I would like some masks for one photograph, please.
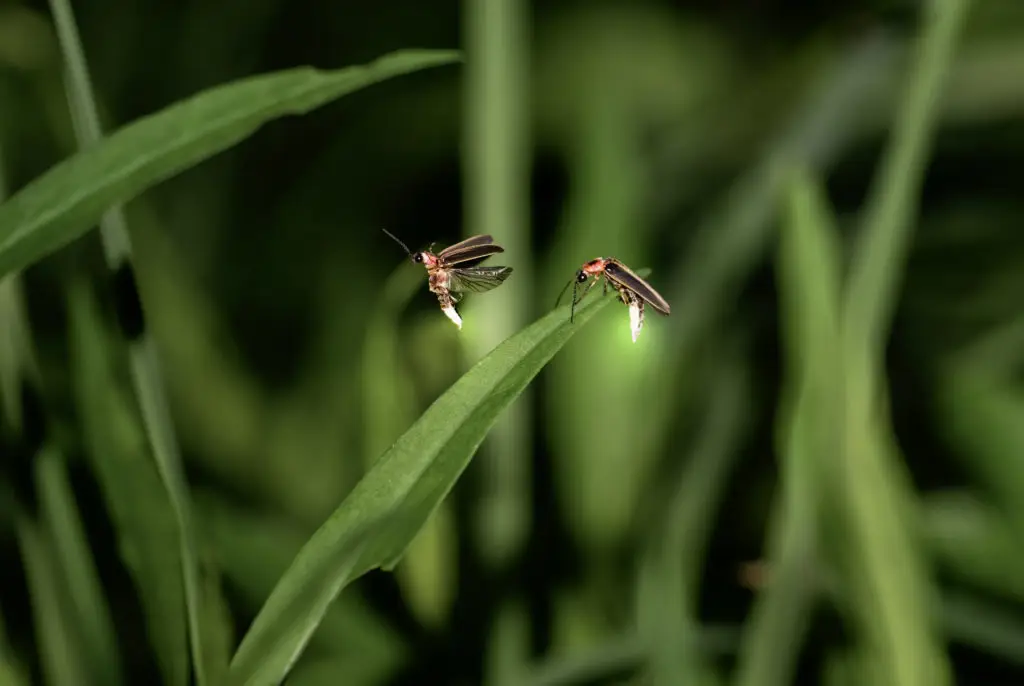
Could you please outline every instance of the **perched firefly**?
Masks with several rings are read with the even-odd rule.
[[[635,343],[643,325],[645,303],[649,303],[658,313],[666,316],[670,314],[670,307],[666,300],[645,281],[622,263],[614,258],[598,258],[584,264],[577,272],[573,280],[566,284],[558,298],[559,303],[570,283],[573,287],[573,297],[571,313],[571,322],[574,318],[575,306],[580,302],[603,275],[605,279],[602,292],[607,293],[609,284],[616,289],[622,302],[629,307],[632,339]],[[593,280],[579,293],[580,285],[588,281],[593,276]]]
[[[497,287],[512,273],[512,268],[504,266],[481,267],[476,265],[491,255],[504,252],[502,247],[494,243],[491,235],[476,235],[448,247],[436,254],[428,250],[414,253],[399,239],[385,229],[385,233],[401,245],[414,263],[423,264],[427,270],[429,290],[436,295],[443,313],[461,330],[462,321],[454,306],[465,292],[485,292]]]

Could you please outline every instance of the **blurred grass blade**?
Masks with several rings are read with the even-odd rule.
[[[423,288],[425,283],[422,269],[403,261],[387,280],[370,317],[364,345],[362,372],[365,449],[364,460],[367,470],[416,418],[416,402],[413,378],[401,354],[403,339],[399,321],[402,313],[411,298]],[[447,615],[456,591],[456,584],[454,540],[457,536],[452,512],[443,504],[435,516],[430,520],[412,543],[408,554],[396,570],[396,578],[404,599],[417,620],[425,626],[437,626]]]
[[[741,445],[749,429],[749,370],[739,344],[731,340],[709,376],[707,408],[700,418],[696,442],[686,458],[686,466],[669,503],[666,527],[641,564],[637,598],[637,624],[648,646],[654,683],[706,684],[713,675],[712,662],[701,652],[699,614],[701,579],[709,539],[729,480],[741,454]]]
[[[215,551],[220,566],[247,612],[260,606],[301,548],[306,538],[302,528],[276,517],[248,512],[225,502],[221,498],[210,495],[197,498],[197,510],[208,543]],[[358,594],[347,594],[332,603],[310,641],[310,652],[358,661],[366,670],[383,676],[400,666],[406,657],[400,637],[364,603]]]
[[[944,494],[930,497],[925,504],[922,519],[930,551],[945,573],[959,582],[993,595],[1024,603],[1024,577],[1019,572],[1024,566],[1024,551],[1019,532],[1015,532],[1000,510],[968,494]]]
[[[118,350],[104,328],[96,300],[88,285],[80,281],[69,286],[68,306],[72,344],[72,360],[77,406],[89,457],[117,536],[120,552],[140,596],[149,634],[165,684],[183,686],[189,682],[189,660],[178,526],[170,501],[147,447],[147,442],[127,389],[113,364],[113,353]]]
[[[0,276],[31,264],[86,232],[110,206],[128,201],[150,187],[248,137],[269,120],[292,114],[302,114],[344,95],[383,80],[428,67],[451,63],[459,59],[456,52],[411,50],[394,52],[366,65],[329,71],[305,67],[256,76],[216,87],[118,129],[91,148],[62,161],[0,205]]]
[[[841,396],[843,385],[840,346],[839,318],[841,258],[834,218],[820,184],[801,168],[792,175],[779,249],[778,270],[786,382],[778,419],[776,436],[781,463],[780,491],[776,506],[770,555],[771,579],[755,603],[740,652],[736,683],[749,686],[790,684],[795,676],[796,661],[809,625],[818,585],[813,577],[817,566],[821,498],[831,490],[824,467],[841,451],[843,433]]]
[[[379,517],[365,517],[354,527],[349,529],[337,544],[323,550],[316,559],[306,560],[298,560],[305,583],[277,586],[246,635],[230,668],[228,683],[251,686],[280,684],[292,669],[338,593],[355,576],[354,571],[364,551],[375,537],[385,536],[390,514],[385,512]]]
[[[1003,378],[969,363],[962,363],[941,371],[938,378],[935,405],[940,433],[952,448],[963,466],[991,495],[1011,526],[1019,546],[1024,540],[1024,415],[1024,393]]]
[[[454,485],[496,419],[575,332],[611,301],[607,298],[595,298],[577,310],[575,325],[568,322],[569,306],[562,306],[496,347],[446,391],[388,451],[382,455],[336,511],[309,540],[278,583],[243,640],[231,664],[231,683],[248,685],[275,684],[281,681],[321,620],[328,605],[346,584],[374,567],[394,568],[409,544]]]
[[[36,456],[36,475],[44,521],[54,543],[55,559],[61,577],[59,582],[67,589],[69,622],[80,634],[85,653],[84,658],[94,683],[116,685],[122,683],[121,667],[114,626],[70,483],[64,458],[54,446],[47,446]]]
[[[519,599],[510,599],[501,604],[494,616],[490,629],[485,651],[482,683],[488,686],[520,686],[524,680],[530,645],[530,618],[526,603]]]
[[[863,656],[856,649],[844,648],[835,648],[826,654],[822,668],[821,683],[825,686],[861,686],[872,683],[871,676]]]
[[[553,686],[588,685],[596,683],[621,683],[611,681],[612,677],[632,673],[642,668],[649,656],[646,646],[647,642],[638,635],[628,634],[609,639],[569,657],[550,658],[533,668],[524,682],[530,686]],[[737,627],[729,625],[702,625],[689,639],[693,644],[686,648],[687,652],[693,649],[707,656],[709,662],[731,657],[735,654],[739,638]],[[717,679],[708,674],[710,686],[718,683]]]
[[[845,484],[849,572],[846,580],[851,590],[849,605],[856,614],[865,649],[864,658],[872,663],[880,680],[902,686],[940,686],[951,681],[950,665],[931,615],[935,592],[922,555],[917,526],[912,523],[918,509],[912,505],[912,486],[901,461],[886,412],[878,405],[884,384],[884,348],[914,220],[914,209],[924,171],[929,140],[935,125],[940,87],[948,69],[967,6],[968,0],[937,0],[921,6],[925,16],[915,56],[891,140],[876,178],[851,260],[843,314],[846,414],[841,482]]]
[[[235,645],[234,627],[232,614],[221,588],[222,576],[213,552],[207,549],[201,549],[199,558],[199,590],[202,600],[200,608],[201,615],[198,619],[204,630],[200,638],[204,643],[201,655],[205,662],[203,670],[208,683],[217,686],[226,683],[228,667]]]
[[[413,385],[405,367],[400,352],[401,335],[399,321],[401,313],[410,300],[425,284],[423,269],[410,269],[406,260],[390,275],[373,307],[366,333],[363,358],[362,377],[365,444],[365,464],[367,469],[396,440],[415,417],[415,397]]]
[[[492,234],[503,245],[516,272],[513,278],[485,299],[471,300],[466,305],[467,314],[476,324],[467,332],[466,349],[474,361],[530,322],[534,276],[529,233],[531,146],[529,124],[531,90],[528,81],[530,69],[530,45],[527,34],[530,21],[528,0],[461,0],[467,62],[464,71],[462,161],[464,192],[465,235]],[[533,440],[531,394],[528,388],[492,429],[477,458],[478,495],[474,496],[471,539],[484,564],[497,570],[503,569],[519,555],[530,531],[530,454]]]
[[[970,0],[930,0],[921,4],[924,20],[904,98],[898,110],[891,141],[885,152],[879,172],[875,176],[851,260],[845,316],[857,335],[865,340],[869,354],[880,357],[896,300],[900,274],[915,223],[916,205],[925,171],[930,143],[939,115],[938,105]]]
[[[691,357],[716,317],[720,317],[723,303],[733,303],[741,286],[767,250],[775,229],[779,198],[783,197],[789,165],[800,164],[814,170],[830,168],[862,131],[861,103],[872,100],[890,79],[902,45],[885,34],[873,34],[845,52],[821,78],[821,82],[811,93],[751,170],[744,174],[711,207],[694,230],[691,247],[681,254],[682,258],[664,292],[673,306],[669,336],[668,363],[653,370],[650,387],[681,388],[691,371]],[[664,435],[680,399],[655,407],[647,420],[651,431]]]
[[[14,652],[8,640],[7,633],[0,616],[0,686],[25,686],[29,685],[27,671]]]
[[[100,686],[100,682],[93,682],[87,676],[89,672],[85,665],[85,647],[74,623],[66,613],[65,586],[58,572],[54,557],[53,542],[46,534],[45,529],[20,514],[16,523],[16,530],[32,607],[32,613],[44,682],[50,686]]]
[[[1024,666],[1024,622],[1018,612],[1012,612],[1002,605],[979,600],[961,592],[952,591],[944,595],[941,611],[943,623],[951,639],[975,649],[982,651],[1020,667]]]

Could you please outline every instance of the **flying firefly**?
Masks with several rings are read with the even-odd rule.
[[[670,306],[660,294],[644,280],[622,263],[614,258],[598,258],[584,264],[577,272],[573,280],[566,284],[558,298],[559,303],[569,285],[573,285],[573,297],[570,321],[574,319],[575,306],[583,299],[600,278],[604,276],[603,292],[607,293],[609,284],[616,289],[622,302],[628,306],[630,315],[630,324],[633,342],[636,342],[644,322],[645,303],[651,305],[658,313],[666,316],[670,314]],[[580,286],[592,278],[586,286]]]
[[[401,245],[414,263],[423,264],[427,271],[429,290],[437,296],[442,312],[461,330],[462,320],[454,306],[465,292],[486,292],[500,285],[512,272],[512,268],[505,266],[482,267],[477,264],[492,255],[504,252],[504,248],[494,243],[491,235],[475,235],[435,253],[426,250],[413,253],[400,239],[384,229],[386,234]]]

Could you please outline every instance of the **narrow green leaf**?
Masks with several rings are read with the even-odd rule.
[[[649,655],[646,649],[646,641],[632,633],[603,640],[597,645],[569,656],[554,656],[533,667],[523,682],[531,686],[566,686],[610,682],[613,677],[641,670]],[[686,639],[691,644],[685,648],[688,652],[693,649],[707,655],[708,661],[729,658],[735,654],[739,639],[738,627],[723,624],[699,626],[694,634]],[[708,686],[713,686],[719,682],[715,675],[707,674]]]
[[[277,585],[241,643],[231,666],[231,683],[251,685],[276,684],[284,678],[296,655],[302,650],[332,600],[347,583],[375,567],[393,568],[411,541],[456,482],[500,413],[519,396],[524,388],[575,332],[611,301],[596,297],[577,310],[575,325],[569,322],[568,306],[561,307],[502,343],[473,367],[427,409],[417,422],[378,460],[324,525],[311,537]]]
[[[954,591],[945,594],[941,609],[942,621],[951,639],[965,645],[1020,667],[1024,665],[1024,623],[1018,613],[1002,605]]]
[[[286,686],[336,686],[340,684],[347,686],[378,686],[389,683],[389,674],[378,664],[364,662],[357,656],[348,655],[344,657],[331,656],[314,658],[300,664],[289,676]]]
[[[939,116],[939,102],[970,0],[933,0],[921,4],[923,26],[917,42],[915,59],[893,129],[892,138],[876,175],[852,256],[844,313],[851,329],[869,346],[866,354],[881,357],[888,329],[888,321],[894,308],[905,255],[910,244],[920,189],[924,176],[931,139]]]
[[[275,584],[301,549],[307,537],[303,528],[277,517],[249,511],[211,494],[200,494],[196,500],[197,515],[206,544],[215,551],[218,565],[245,607],[258,608],[269,595]],[[340,596],[328,609],[309,644],[310,652],[357,660],[372,671],[381,672],[400,667],[406,657],[400,637],[366,605],[357,593]]]
[[[66,590],[58,572],[54,558],[53,543],[45,529],[23,515],[19,515],[16,527],[31,603],[36,639],[40,653],[40,660],[45,683],[51,686],[88,686],[96,682],[90,681],[85,661],[85,647],[74,623],[66,611],[67,607]]]
[[[236,657],[244,659],[248,654],[251,663],[231,664],[228,684],[269,685],[281,683],[290,672],[326,613],[329,606],[341,590],[354,576],[362,554],[375,537],[386,536],[391,514],[386,512],[377,517],[366,517],[348,531],[337,545],[319,550],[316,559],[302,559],[302,552],[290,571],[297,570],[309,583],[286,586],[278,585],[244,639]],[[259,630],[270,624],[268,619],[260,626],[261,617],[270,617],[274,621],[271,630]]]
[[[457,52],[409,50],[392,53],[366,65],[326,71],[305,67],[256,76],[216,87],[122,127],[94,146],[62,161],[0,205],[0,276],[24,267],[67,244],[96,224],[103,212],[114,205],[127,202],[146,189],[245,139],[268,121],[287,115],[303,114],[344,95],[395,76],[457,61]]]
[[[115,685],[122,683],[120,660],[113,622],[88,543],[69,479],[64,458],[53,446],[47,446],[36,456],[36,476],[45,524],[55,544],[55,556],[61,584],[66,588],[69,602],[68,613],[71,623],[80,634],[85,652],[85,658],[93,683]]]
[[[25,686],[29,685],[27,670],[15,654],[8,640],[6,629],[0,616],[0,686]]]
[[[396,269],[385,283],[367,327],[362,371],[365,448],[364,456],[367,467],[395,441],[416,417],[415,390],[401,353],[404,340],[400,328],[400,316],[411,298],[423,288],[424,281],[422,269],[414,268],[406,261]],[[395,571],[403,598],[414,616],[425,626],[438,625],[446,616],[456,591],[454,541],[456,536],[453,515],[448,504],[444,504],[412,543],[409,553]]]
[[[1024,566],[1024,548],[1021,544],[1020,532],[1015,532],[1008,518],[997,508],[967,493],[949,493],[930,497],[923,508],[922,521],[931,554],[949,575],[962,583],[1020,603],[1024,601],[1024,579],[1019,572]]]
[[[125,381],[117,374],[112,355],[117,349],[104,328],[96,300],[88,285],[78,282],[69,291],[68,305],[72,343],[72,364],[77,402],[89,457],[115,529],[121,555],[139,593],[149,632],[165,685],[182,686],[189,682],[189,660],[178,526],[167,491],[163,487]]]
[[[817,564],[821,497],[830,489],[825,466],[841,451],[843,433],[841,395],[843,385],[841,359],[839,353],[840,253],[834,219],[820,184],[800,168],[792,177],[781,236],[778,263],[783,339],[786,361],[786,386],[778,421],[777,441],[781,462],[781,494],[776,506],[770,557],[771,581],[756,601],[740,652],[736,684],[789,684],[794,677],[797,657],[810,621],[810,615],[819,585],[813,577]]]
[[[395,441],[414,418],[416,410],[414,389],[403,364],[400,345],[402,339],[399,328],[400,315],[412,297],[424,287],[423,269],[411,269],[406,261],[387,278],[375,303],[367,326],[364,347],[362,382],[363,399],[362,403],[366,449],[365,462],[367,468]]]
[[[650,407],[644,419],[646,429],[661,445],[667,445],[673,421],[683,400],[679,389],[686,388],[697,350],[715,322],[737,297],[738,291],[770,247],[790,165],[797,164],[813,169],[828,169],[850,149],[852,142],[865,130],[862,103],[877,101],[879,91],[884,91],[901,54],[899,42],[886,35],[872,35],[843,52],[820,77],[783,129],[776,134],[762,157],[721,196],[715,200],[694,229],[690,250],[682,251],[671,282],[662,290],[674,308],[668,324],[666,363],[655,367],[643,385],[648,394],[666,399]]]
[[[843,310],[846,418],[841,480],[846,486],[847,581],[866,660],[874,669],[873,680],[904,686],[941,686],[952,681],[950,665],[932,616],[936,590],[928,572],[914,515],[912,484],[901,460],[886,410],[878,402],[884,398],[884,356],[886,340],[915,220],[915,209],[937,115],[936,106],[970,0],[942,0],[922,4],[923,25],[889,145],[876,178],[852,256]]]
[[[939,374],[934,403],[940,432],[953,448],[962,465],[993,497],[994,501],[1006,516],[1018,541],[1024,541],[1024,415],[1024,394],[1014,385],[994,374],[963,362],[943,370]]]
[[[714,677],[713,662],[702,653],[698,638],[700,632],[699,609],[702,569],[713,524],[727,485],[741,454],[740,447],[749,430],[749,369],[742,354],[743,344],[726,345],[727,351],[716,350],[717,365],[707,377],[706,409],[698,421],[698,433],[668,507],[665,531],[660,533],[641,563],[637,588],[637,624],[651,654],[650,668],[654,683],[706,684]]]
[[[204,628],[200,638],[204,643],[201,654],[205,662],[202,671],[209,684],[218,685],[226,682],[228,666],[235,646],[232,614],[222,591],[220,570],[215,561],[212,551],[201,549],[199,564],[199,593],[201,601],[199,607],[201,614],[199,621]]]
[[[157,358],[151,337],[145,335],[128,344],[130,370],[140,407],[143,426],[177,520],[192,664],[197,686],[208,686],[207,668],[227,670],[227,662],[216,666],[206,651],[218,641],[210,634],[215,630],[203,621],[216,618],[213,608],[205,608],[189,507],[187,490],[173,426],[164,396]],[[70,0],[49,0],[67,73],[65,87],[79,150],[88,150],[101,142],[102,132],[97,104]],[[100,238],[108,268],[113,271],[131,264],[132,253],[127,221],[121,204],[115,204],[100,219]]]
[[[461,0],[461,14],[467,62],[463,71],[462,130],[463,210],[465,235],[492,234],[499,237],[510,263],[515,265],[515,277],[487,297],[468,301],[463,310],[474,326],[466,331],[465,352],[475,360],[531,321],[535,277],[529,227],[532,136],[529,130],[533,90],[530,83],[529,1],[525,0]],[[533,437],[530,390],[494,425],[477,458],[476,495],[472,502],[470,543],[485,565],[498,570],[506,566],[520,554],[530,529],[530,459]],[[414,552],[405,562],[417,560]]]

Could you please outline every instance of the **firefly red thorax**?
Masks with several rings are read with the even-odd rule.
[[[577,272],[573,280],[566,284],[559,296],[558,302],[570,284],[573,286],[573,297],[570,320],[574,320],[575,307],[599,280],[604,277],[603,293],[607,293],[609,284],[618,292],[620,300],[629,307],[632,339],[635,343],[643,326],[645,303],[649,304],[659,313],[666,316],[670,314],[670,307],[666,300],[649,284],[622,263],[614,258],[598,258],[585,263]],[[590,281],[579,294],[580,285]]]
[[[498,286],[511,274],[512,268],[507,266],[481,267],[476,265],[491,255],[505,252],[502,247],[494,243],[491,235],[476,235],[448,247],[436,254],[429,250],[414,253],[399,239],[385,229],[385,233],[401,245],[414,263],[423,265],[427,269],[429,290],[436,295],[443,313],[461,330],[462,320],[454,306],[465,292],[485,292]]]

